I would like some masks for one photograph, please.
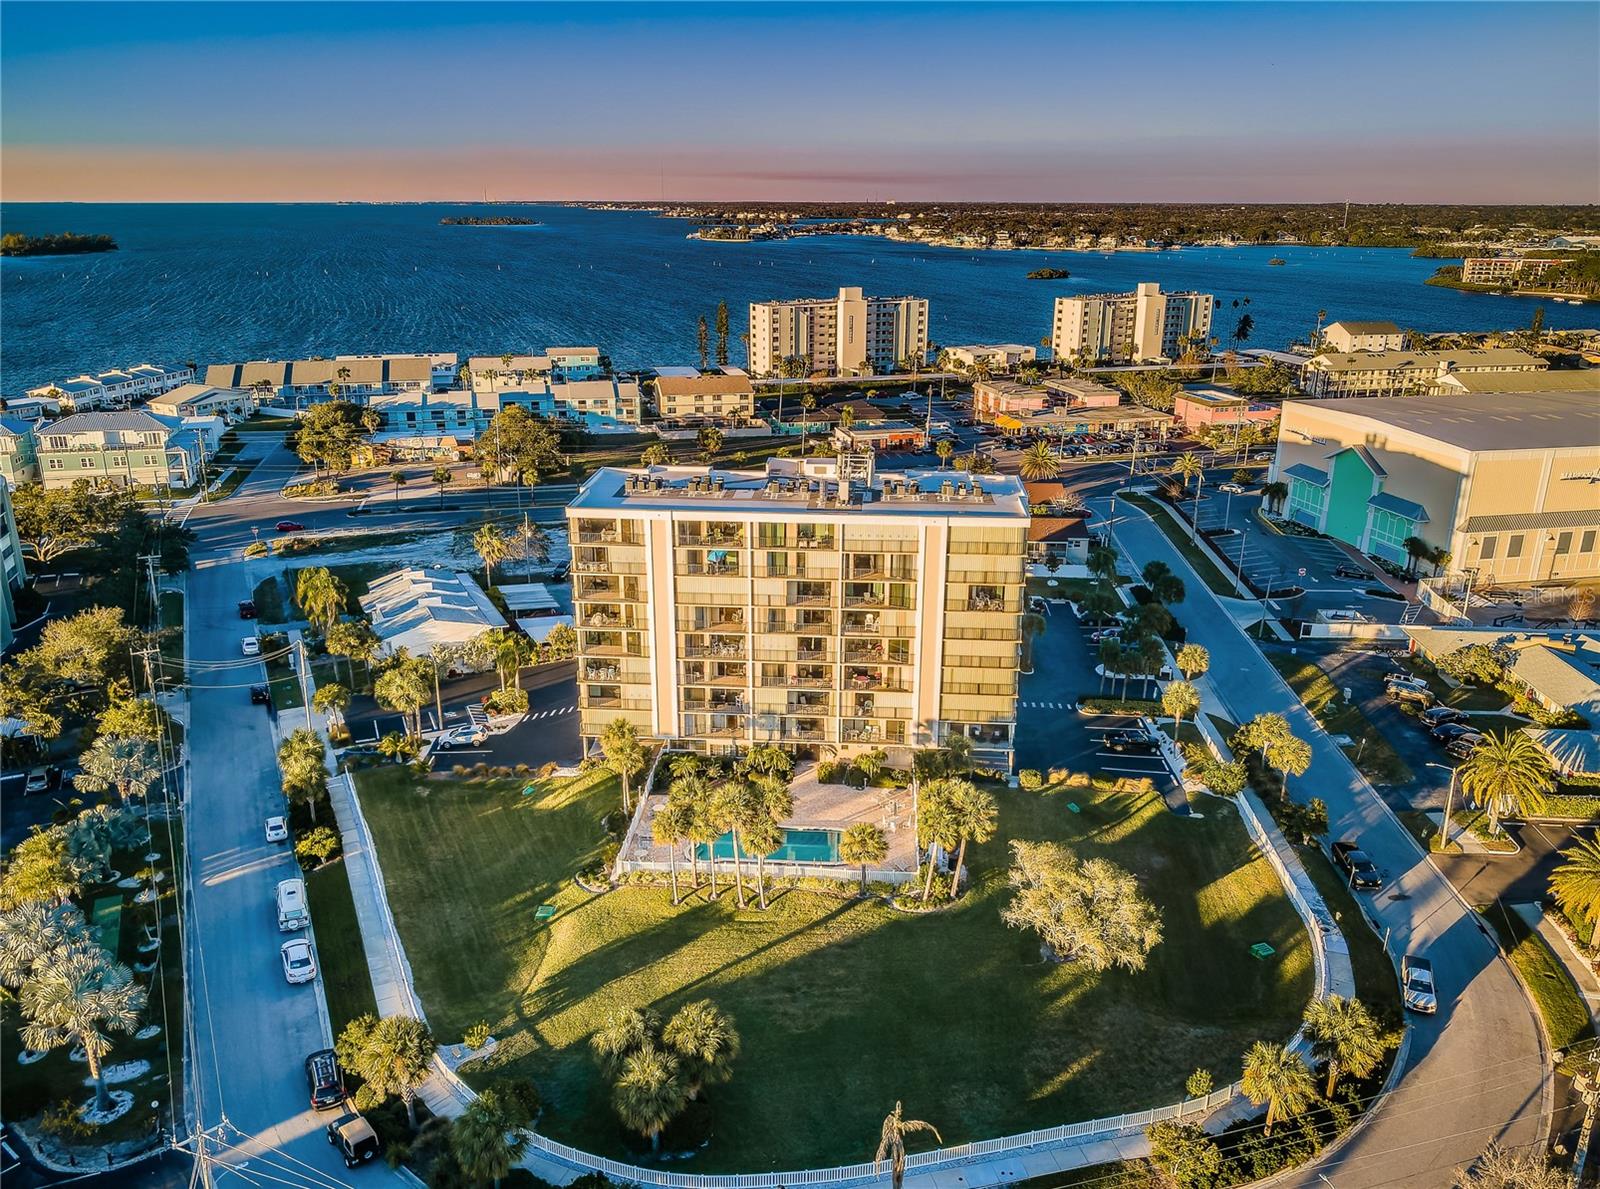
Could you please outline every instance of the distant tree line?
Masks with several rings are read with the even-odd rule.
[[[12,232],[0,236],[0,256],[40,256],[94,253],[118,250],[118,244],[111,236],[102,234],[86,235],[70,232],[49,235],[33,236]]]

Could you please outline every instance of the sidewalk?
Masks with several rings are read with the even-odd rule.
[[[1553,953],[1566,969],[1576,985],[1586,1004],[1592,1021],[1600,1022],[1596,1007],[1600,1005],[1600,980],[1589,961],[1579,954],[1565,934],[1545,916],[1540,905],[1535,903],[1509,905],[1511,911],[1516,914],[1547,943]]]

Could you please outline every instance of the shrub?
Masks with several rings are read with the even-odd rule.
[[[1030,791],[1035,791],[1041,788],[1044,782],[1042,774],[1036,769],[1024,769],[1019,772],[1018,777],[1019,784],[1022,789]]]
[[[269,545],[265,542],[255,541],[245,547],[243,553],[245,557],[259,557],[267,555],[269,551]]]
[[[1134,698],[1120,699],[1089,696],[1079,699],[1079,708],[1090,713],[1112,714],[1155,717],[1162,714],[1160,703],[1153,699],[1138,699]]]
[[[334,479],[321,479],[302,483],[286,485],[282,490],[282,495],[288,498],[305,498],[326,497],[339,494],[343,487]]]
[[[819,763],[817,769],[817,781],[825,784],[840,783],[844,781],[848,768],[843,762],[835,760],[826,760]]]
[[[339,853],[341,845],[339,836],[327,826],[319,826],[312,829],[295,842],[295,853],[302,861],[311,860],[320,866],[328,862]]]
[[[490,715],[507,715],[526,712],[529,704],[528,693],[518,688],[507,688],[509,689],[492,691],[485,700],[484,705]]]
[[[458,778],[465,778],[468,774],[468,769],[465,765],[457,763],[452,766],[451,771],[452,776]]]
[[[480,1021],[467,1028],[464,1034],[463,1043],[468,1049],[478,1049],[483,1047],[489,1039],[491,1034],[489,1024],[485,1021]]]

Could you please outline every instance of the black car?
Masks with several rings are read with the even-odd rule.
[[[345,1088],[342,1074],[334,1049],[325,1049],[314,1052],[307,1057],[304,1063],[311,1107],[318,1111],[332,1109],[341,1105],[345,1097]]]
[[[1466,760],[1485,740],[1483,735],[1472,735],[1459,737],[1447,743],[1444,749],[1447,755],[1458,760]]]
[[[244,619],[253,619],[257,618],[257,609],[253,600],[243,600],[238,603],[239,618]]]
[[[1347,873],[1353,886],[1364,888],[1379,888],[1383,880],[1376,866],[1354,840],[1343,840],[1334,843],[1331,848],[1335,862]]]
[[[250,686],[250,699],[252,704],[271,704],[270,688],[264,684]]]
[[[1369,580],[1373,577],[1369,572],[1361,568],[1349,565],[1337,565],[1333,571],[1333,577],[1338,578],[1365,580]]]
[[[1463,712],[1451,707],[1443,706],[1435,706],[1421,713],[1419,718],[1430,730],[1450,724],[1466,723],[1469,717]]]
[[[1158,744],[1155,739],[1141,731],[1133,730],[1119,730],[1108,733],[1104,738],[1104,745],[1112,751],[1121,752],[1135,752],[1150,753],[1158,750]]]
[[[1482,732],[1473,727],[1459,723],[1446,723],[1431,730],[1430,735],[1438,743],[1447,744],[1463,738],[1482,738]]]

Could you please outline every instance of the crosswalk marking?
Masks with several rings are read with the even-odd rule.
[[[530,714],[528,720],[533,721],[549,717],[555,717],[573,713],[577,710],[576,705],[568,705],[568,706],[549,709]]]
[[[1017,704],[1022,708],[1066,710],[1075,709],[1072,703],[1034,701],[1021,701]]]

